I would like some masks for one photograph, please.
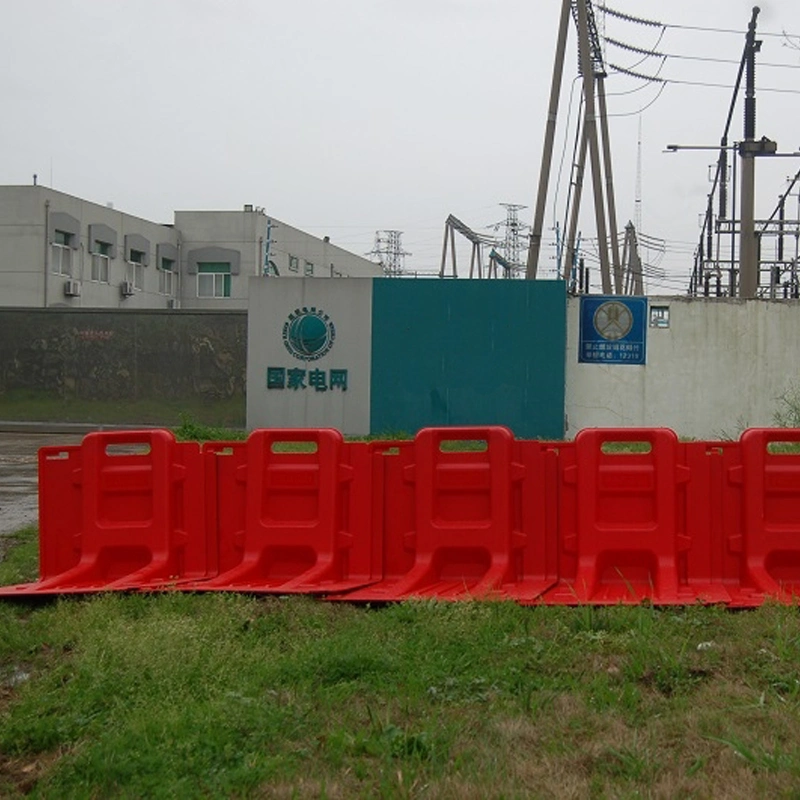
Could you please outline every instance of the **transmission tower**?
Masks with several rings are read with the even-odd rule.
[[[403,249],[401,239],[403,231],[395,230],[376,231],[374,248],[368,255],[376,257],[383,271],[385,277],[400,277],[405,273],[404,262],[405,256],[412,254]]]
[[[521,205],[502,203],[500,205],[506,209],[506,219],[492,226],[495,231],[503,230],[503,235],[500,246],[504,260],[509,266],[506,272],[506,277],[518,277],[523,271],[524,266],[521,256],[523,252],[527,252],[528,244],[527,232],[530,227],[520,222],[518,212],[528,207]]]
[[[570,16],[574,18],[578,31],[579,72],[583,80],[584,110],[578,160],[575,169],[577,178],[570,211],[570,219],[566,237],[565,270],[572,270],[575,257],[575,245],[585,162],[588,154],[590,163],[603,294],[622,293],[622,278],[616,234],[616,215],[604,81],[606,72],[591,0],[562,0],[562,5],[540,174],[539,186],[527,260],[526,275],[528,279],[536,279],[541,248],[545,206],[549,178]],[[602,143],[602,161],[600,137],[598,133],[598,119]],[[613,232],[609,241],[607,230]]]

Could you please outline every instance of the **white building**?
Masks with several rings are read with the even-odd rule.
[[[181,308],[247,309],[248,279],[259,276],[269,279],[299,277],[380,277],[381,266],[333,245],[327,237],[320,239],[267,216],[262,208],[246,204],[241,211],[175,211],[173,225],[152,222],[42,186],[0,186],[0,306],[116,308]]]

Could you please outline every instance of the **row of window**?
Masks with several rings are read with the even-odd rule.
[[[201,298],[231,298],[231,267],[229,263],[198,263],[197,296]],[[173,297],[177,288],[177,276],[174,269],[175,264],[173,260],[162,258],[158,270],[158,293],[164,295]],[[58,243],[53,243],[51,268],[54,273],[66,277],[72,277],[72,248]],[[97,283],[109,283],[109,265],[110,259],[107,253],[92,253],[90,280]],[[138,259],[126,262],[126,272],[124,280],[132,285],[135,291],[144,291],[144,264]],[[132,257],[137,251],[132,251]]]
[[[231,294],[231,264],[227,262],[202,262],[197,264],[197,296],[201,298],[229,298]],[[51,250],[51,272],[72,279],[75,268],[72,243],[73,234],[56,229]],[[113,245],[96,239],[91,253],[90,276],[91,283],[110,284],[110,263],[113,253]],[[145,291],[145,268],[147,261],[146,255],[143,251],[131,249],[125,265],[125,274],[124,279],[135,291]],[[166,257],[161,257],[157,266],[159,294],[173,296],[177,289],[176,265],[174,260]]]
[[[296,273],[299,273],[299,269],[300,261],[298,257],[289,254],[289,271]],[[304,261],[304,275],[308,277],[314,276],[315,265],[309,261]],[[336,277],[340,278],[344,275],[339,271],[333,269],[333,264],[331,264],[331,277]]]
[[[54,274],[71,278],[74,272],[73,251],[70,240],[72,235],[56,230],[51,250],[51,270]],[[111,244],[97,241],[91,256],[90,273],[89,278],[91,282],[110,284]],[[130,259],[126,262],[124,280],[133,286],[134,290],[143,291],[145,279],[145,253],[137,250],[130,250]],[[177,285],[174,259],[162,258],[158,268],[158,290],[160,294],[170,296],[174,295]]]
[[[299,259],[297,256],[289,255],[289,271],[299,273]],[[314,276],[314,263],[305,260],[304,265],[304,276]]]

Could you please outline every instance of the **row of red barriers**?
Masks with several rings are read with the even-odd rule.
[[[573,442],[520,441],[504,427],[422,429],[412,442],[345,442],[337,430],[256,430],[246,442],[178,443],[167,430],[89,433],[79,446],[41,448],[39,455],[40,576],[36,583],[0,588],[0,596],[167,589],[320,594],[337,601],[382,602],[414,597],[511,599],[526,604],[721,603],[736,607],[756,606],[768,598],[791,603],[800,591],[800,447],[800,429],[750,429],[736,442],[680,442],[669,429],[593,429],[581,431]]]

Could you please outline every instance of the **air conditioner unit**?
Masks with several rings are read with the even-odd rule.
[[[167,300],[167,308],[170,309],[177,309],[178,307],[178,302],[175,298],[171,298]]]
[[[121,294],[124,297],[128,297],[134,295],[134,286],[133,282],[129,281],[124,281],[120,284]]]
[[[79,281],[75,280],[67,280],[64,285],[64,295],[68,297],[76,297],[80,296],[81,292],[81,285]]]

